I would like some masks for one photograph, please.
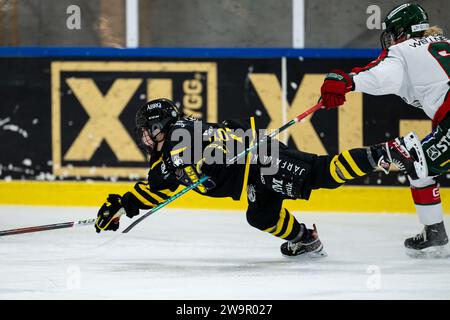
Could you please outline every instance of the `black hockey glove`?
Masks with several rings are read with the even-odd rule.
[[[110,194],[107,199],[107,200],[98,211],[97,218],[95,225],[96,232],[99,233],[102,231],[110,230],[115,231],[119,228],[119,223],[120,215],[119,211],[122,207],[121,200],[121,196],[116,194]]]

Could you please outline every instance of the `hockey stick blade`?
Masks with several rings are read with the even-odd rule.
[[[27,233],[38,232],[52,230],[82,226],[92,225],[95,224],[96,218],[82,220],[74,222],[68,222],[60,223],[45,225],[29,227],[13,229],[0,231],[0,236],[6,236]]]

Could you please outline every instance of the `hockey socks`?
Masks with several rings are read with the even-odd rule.
[[[323,251],[323,246],[318,236],[316,228],[314,224],[314,229],[309,229],[302,223],[300,224],[292,214],[287,209],[281,208],[279,215],[278,220],[275,226],[262,230],[287,241],[281,245],[281,251],[284,256],[298,256],[307,253],[311,254],[316,257],[322,257],[327,255],[325,251]]]
[[[302,229],[299,223],[293,215],[286,209],[282,208],[279,213],[278,221],[277,221],[276,225],[261,231],[267,232],[275,236],[289,241],[296,242],[300,240],[303,234]]]
[[[410,180],[412,197],[421,223],[425,225],[422,232],[413,237],[406,239],[404,244],[407,249],[407,254],[411,256],[416,257],[429,255],[431,257],[442,257],[448,255],[447,251],[440,247],[448,244],[448,239],[443,220],[443,211],[440,197],[439,186],[433,178],[429,177],[424,179],[414,180]]]
[[[431,185],[423,187],[415,187],[411,186],[411,191],[416,210],[419,216],[420,222],[425,225],[430,225],[444,221],[443,220],[443,213],[440,196],[439,189],[439,185],[436,183]]]
[[[331,175],[335,181],[341,184],[359,177],[365,176],[368,173],[372,172],[376,166],[374,166],[370,159],[371,156],[370,149],[364,148],[357,148],[353,149],[344,151],[340,154],[333,157],[330,163],[330,171]]]

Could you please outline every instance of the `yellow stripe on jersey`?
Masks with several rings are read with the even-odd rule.
[[[364,176],[365,174],[357,165],[356,163],[350,154],[348,150],[346,150],[342,152],[342,154],[345,159],[350,166],[353,171],[359,176]]]
[[[166,200],[162,198],[156,194],[150,191],[148,184],[142,184],[138,183],[137,185],[139,189],[146,193],[147,194],[152,198],[159,202],[162,202]]]
[[[170,151],[170,155],[176,155],[182,152],[188,148],[186,147],[182,147],[184,148],[180,148],[175,150]]]
[[[157,165],[161,162],[162,162],[162,155],[157,161],[153,163],[150,169],[151,170]]]
[[[143,204],[150,207],[154,207],[156,205],[154,204],[148,200],[143,196],[134,188],[129,191]]]
[[[336,166],[338,167],[340,171],[343,175],[345,179],[350,180],[354,178],[346,169],[342,163],[337,159],[336,160]]]
[[[170,197],[175,193],[169,189],[165,189],[163,190],[158,190],[159,193],[163,193],[165,195],[169,198]]]
[[[337,172],[336,163],[338,156],[339,155],[337,155],[333,157],[330,163],[330,169],[329,167],[330,173],[331,175],[336,182],[341,183],[345,183],[345,181],[338,176]]]
[[[244,176],[240,199],[247,198],[246,194],[248,178],[250,166],[251,152],[247,153]],[[250,122],[252,133],[252,139],[249,147],[253,146],[254,141],[256,137],[256,129],[255,124],[254,117],[250,117]]]

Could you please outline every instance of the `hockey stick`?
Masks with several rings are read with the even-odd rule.
[[[0,232],[0,236],[16,235],[17,234],[37,232],[51,230],[67,228],[83,226],[90,225],[94,224],[96,220],[95,218],[91,218],[93,219],[79,220],[81,221],[60,223],[45,225],[30,227],[20,228],[1,231]]]
[[[323,106],[321,100],[319,103],[307,110],[279,128],[275,130],[268,135],[265,136],[252,146],[246,149],[234,157],[230,159],[228,165],[245,156],[250,152],[257,148],[261,144],[271,139],[280,133],[303,119],[313,113],[319,109]],[[204,182],[210,177],[204,176],[196,182],[186,187],[178,193],[174,195],[168,199],[141,216],[127,227],[122,233],[127,233],[143,220],[149,216],[163,207],[167,205],[183,195],[189,191],[195,188]]]
[[[81,221],[68,222],[37,226],[20,228],[0,231],[0,236],[4,236],[20,234],[27,233],[38,232],[52,230],[68,228],[86,226],[92,225],[96,223],[96,218],[90,218],[92,219],[79,220]],[[119,216],[125,214],[125,211],[122,207],[118,212]]]
[[[92,225],[96,223],[96,218],[94,218],[72,222],[68,222],[45,225],[21,228],[0,231],[0,236],[4,236],[52,230],[75,227]],[[228,165],[245,156],[250,152],[257,148],[260,145],[271,139],[281,132],[313,113],[322,107],[322,103],[320,102],[314,106],[287,123],[278,129],[265,136],[252,146],[246,149],[231,159],[229,161]],[[186,187],[182,190],[168,199],[141,216],[127,227],[122,233],[127,233],[139,223],[152,214],[175,200],[204,182],[210,177],[204,176],[196,182]],[[119,216],[125,213],[123,208],[118,212]]]

